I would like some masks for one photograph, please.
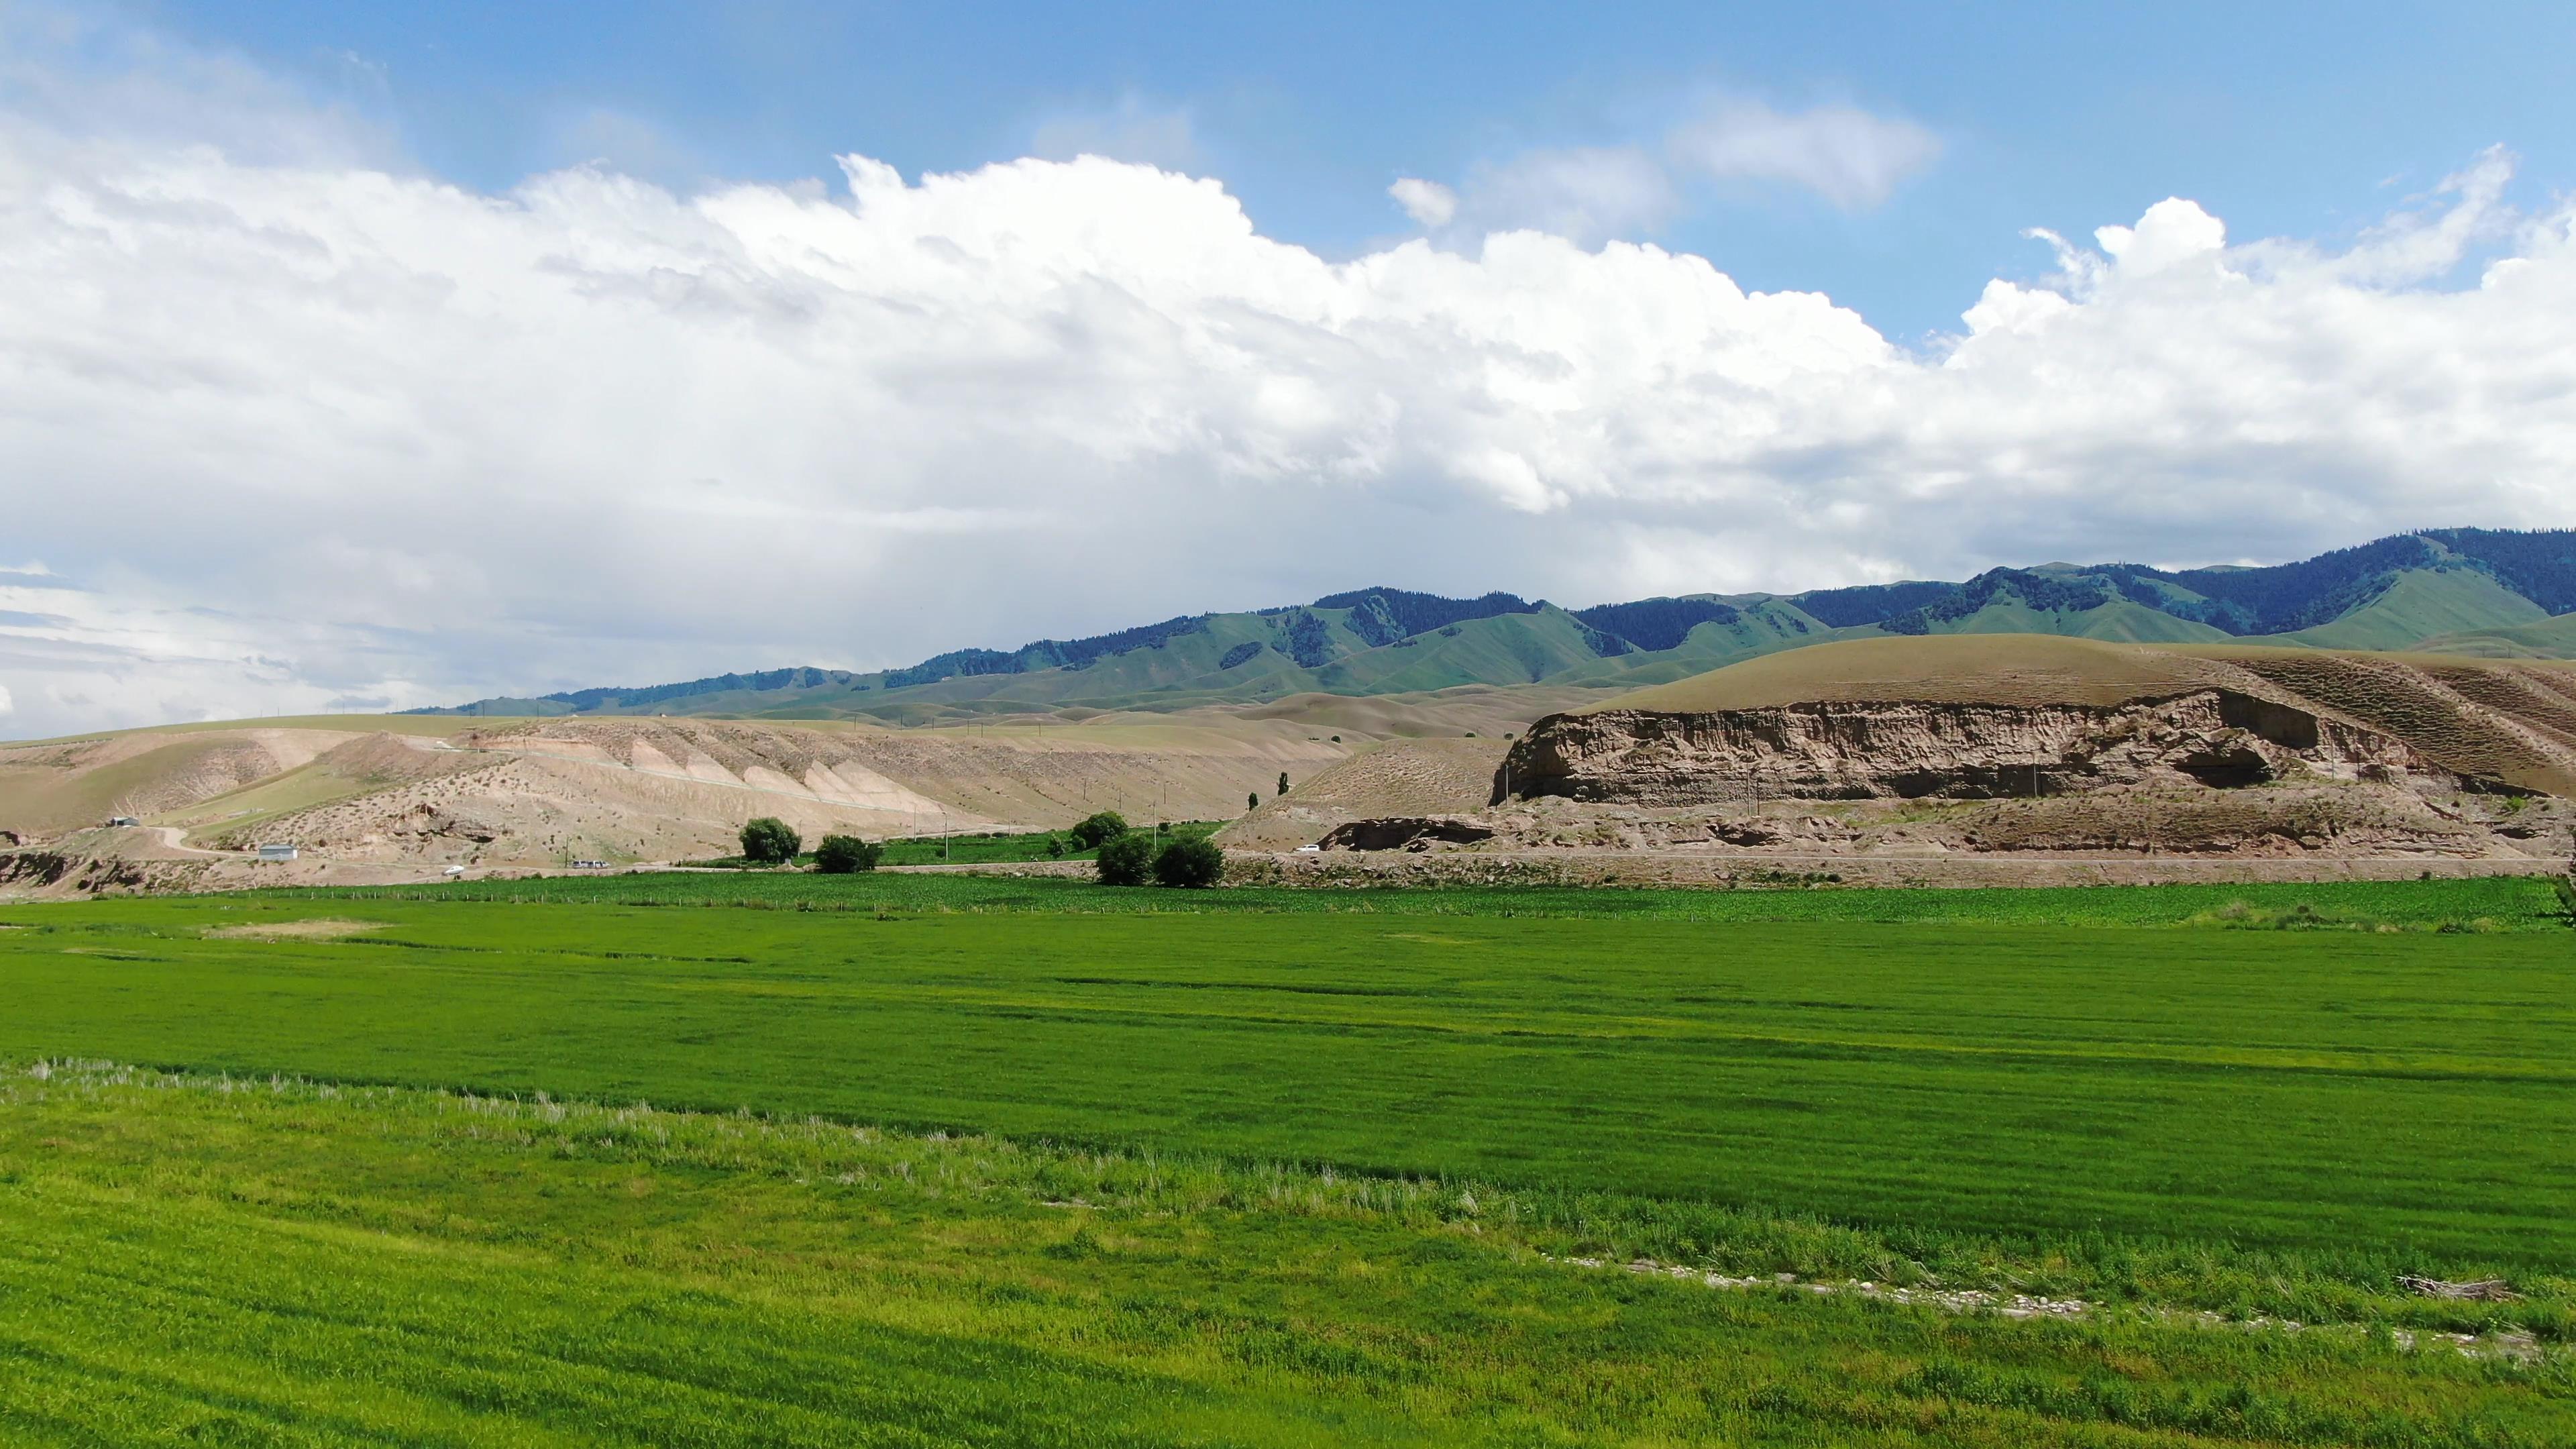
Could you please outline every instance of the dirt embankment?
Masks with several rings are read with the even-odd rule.
[[[2238,787],[2294,778],[2387,780],[2439,770],[2404,741],[2285,703],[2222,689],[2202,689],[2178,697],[2117,705],[1828,702],[1691,713],[1622,709],[1549,717],[1513,747],[1495,781],[1495,799],[1548,796],[1657,805],[1705,804],[1766,799],[1985,798],[2055,795],[2135,785]]]

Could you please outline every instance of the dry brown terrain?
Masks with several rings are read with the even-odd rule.
[[[0,860],[0,891],[412,880],[458,865],[472,870],[557,868],[568,858],[651,863],[729,854],[744,819],[775,814],[811,838],[838,829],[877,838],[952,830],[1057,828],[1103,808],[1141,820],[1237,817],[1248,794],[1272,797],[1280,774],[1305,781],[1381,743],[1421,750],[1524,727],[1536,715],[1592,697],[1577,691],[1509,691],[1477,687],[1388,700],[1305,695],[1263,705],[1164,713],[1091,713],[908,730],[857,724],[649,718],[492,719],[355,717],[180,727],[0,746],[0,827],[28,849]],[[288,865],[250,859],[261,842],[294,843],[302,858]]]
[[[1103,807],[1140,819],[1231,819],[1219,838],[1255,871],[1266,854],[1294,877],[1423,869],[1645,880],[1731,880],[1786,874],[1958,883],[2034,880],[2533,870],[2565,862],[2576,845],[2576,664],[2264,649],[2117,645],[2042,635],[1864,640],[1775,655],[1635,694],[1475,687],[1393,699],[1322,696],[1167,714],[1085,712],[928,729],[702,718],[264,720],[0,747],[0,823],[29,847],[0,860],[0,892],[419,879],[444,870],[553,869],[569,858],[651,863],[727,854],[743,819],[776,814],[807,835],[1059,827]],[[245,852],[264,840],[296,843],[305,857],[290,865],[254,863]]]
[[[2229,862],[2335,860],[2557,862],[2575,848],[2565,796],[2576,792],[2576,668],[2558,664],[2265,649],[2163,648],[2034,636],[1948,636],[1829,645],[1751,662],[1538,721],[1509,754],[1509,789],[1480,818],[1494,833],[1473,850],[1591,849],[1813,863],[1915,857],[2045,860],[2186,857]]]

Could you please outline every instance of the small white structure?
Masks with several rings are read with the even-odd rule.
[[[1313,843],[1296,846],[1296,853],[1320,853],[1322,848],[1320,844]]]
[[[444,876],[451,879],[460,878],[465,874],[466,867],[462,865],[449,865],[443,871]]]
[[[135,817],[124,815],[118,815],[110,818],[107,824],[111,827],[135,827],[139,822]]]
[[[256,851],[258,859],[265,862],[290,862],[299,859],[299,850],[295,845],[282,843],[260,844]]]

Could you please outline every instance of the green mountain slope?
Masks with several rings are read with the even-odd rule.
[[[2412,652],[2447,653],[2501,659],[2576,659],[2576,614],[2558,616],[2525,625],[2475,629],[2435,635],[2408,646]]]
[[[2191,643],[2234,639],[2294,647],[2576,658],[2576,532],[2447,529],[2400,535],[2278,566],[2166,570],[2128,563],[1997,568],[1960,583],[1917,581],[1777,594],[1659,597],[1573,610],[1500,592],[1465,600],[1384,587],[1327,596],[1304,606],[1188,616],[1082,639],[1033,641],[1014,650],[959,649],[904,669],[863,672],[792,668],[632,689],[604,688],[485,700],[440,713],[535,715],[672,713],[787,718],[869,717],[895,723],[1072,709],[1174,709],[1210,703],[1256,704],[1300,694],[1402,695],[1474,685],[1632,688],[1679,679],[1756,656],[1834,640],[1889,635],[2036,633],[2122,642]]]
[[[2274,641],[2324,649],[2401,650],[2413,648],[2429,638],[2471,630],[2514,627],[2546,621],[2551,616],[2536,603],[2511,591],[2493,576],[2474,568],[2408,570],[2391,576],[2387,589],[2361,606],[2329,622],[2280,636]]]

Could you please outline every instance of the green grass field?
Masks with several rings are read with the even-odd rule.
[[[852,911],[1079,914],[1100,913],[1458,915],[1496,918],[1657,919],[1725,924],[1824,922],[2078,926],[2194,926],[2347,930],[2565,933],[2569,910],[2549,878],[2504,876],[2401,882],[2256,883],[1976,890],[1842,888],[1740,889],[1543,887],[1235,888],[1209,892],[1110,888],[1083,879],[899,874],[840,876],[757,871],[732,876],[677,872],[464,881],[431,885],[261,892],[265,900],[566,903]]]
[[[0,908],[0,1274],[0,1430],[40,1442],[1246,1443],[2561,1444],[2576,1440],[2576,1188],[2576,937],[2546,882],[2006,892],[1113,891],[1073,881],[677,875]],[[1575,1255],[1722,1271],[2074,1294],[2103,1306],[2078,1322],[2025,1322],[1787,1289],[1730,1290],[1560,1261]],[[2511,1279],[2518,1301],[2442,1304],[2398,1291],[2399,1273]],[[2391,1336],[2433,1329],[2527,1333],[2530,1349],[2471,1357]],[[147,1063],[174,1076],[27,1067],[64,1058]]]

